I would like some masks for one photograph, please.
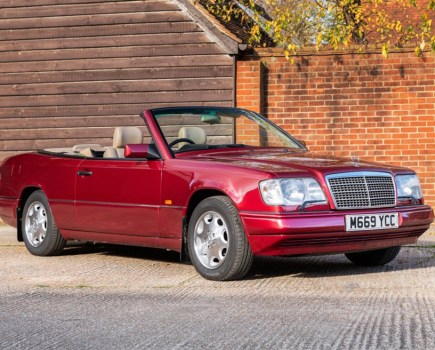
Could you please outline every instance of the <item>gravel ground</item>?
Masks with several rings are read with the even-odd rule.
[[[29,255],[22,243],[16,243],[14,229],[0,225],[0,349],[198,349],[211,348],[244,349],[435,349],[435,227],[423,236],[418,245],[404,247],[396,260],[384,267],[370,268],[355,267],[341,255],[295,258],[264,258],[256,259],[251,273],[243,281],[225,282],[210,282],[199,277],[191,265],[178,263],[178,254],[151,249],[97,245],[70,246],[61,257],[42,258]]]

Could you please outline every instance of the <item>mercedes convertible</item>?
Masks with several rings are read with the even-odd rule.
[[[66,242],[72,240],[155,247],[179,252],[182,260],[190,260],[200,275],[211,280],[231,280],[243,278],[250,270],[254,256],[296,256],[312,254],[344,254],[354,264],[369,266],[382,265],[394,260],[402,245],[415,243],[435,218],[432,209],[425,204],[417,174],[410,169],[350,159],[333,158],[309,152],[301,141],[297,140],[259,114],[243,109],[219,107],[178,107],[146,110],[138,118],[136,126],[121,126],[114,128],[112,145],[82,144],[17,155],[4,160],[0,168],[0,216],[4,222],[17,228],[17,239],[24,242],[30,253],[40,256],[60,255]]]

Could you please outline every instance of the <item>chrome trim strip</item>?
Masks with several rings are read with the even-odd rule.
[[[393,178],[393,177],[390,173],[386,172],[382,172],[364,171],[358,171],[354,172],[348,172],[332,174],[326,176],[327,180],[331,178],[355,177],[366,176],[371,176],[388,177]]]
[[[91,201],[85,201],[79,200],[75,201],[69,200],[52,199],[48,200],[51,202],[66,203],[70,203],[74,205],[80,204],[84,204],[105,206],[110,206],[131,207],[154,208],[164,208],[179,209],[183,209],[184,207],[183,206],[169,205],[152,205],[136,203],[129,203],[113,202]]]

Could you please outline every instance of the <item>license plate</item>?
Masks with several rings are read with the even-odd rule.
[[[371,230],[390,229],[399,227],[399,213],[384,213],[382,214],[377,214],[355,215],[346,215],[346,231],[356,231]]]

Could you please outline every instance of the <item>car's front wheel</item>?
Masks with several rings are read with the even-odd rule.
[[[396,245],[395,247],[391,247],[383,249],[362,252],[350,253],[345,254],[346,258],[350,260],[354,264],[362,266],[379,266],[384,265],[392,261],[397,256],[400,251],[401,247]]]
[[[253,255],[251,250],[236,208],[230,199],[224,196],[214,196],[203,200],[195,209],[189,222],[188,233],[188,248],[190,257],[193,264],[198,273],[206,279],[223,281],[239,279],[245,276],[251,267],[253,260]]]
[[[59,255],[65,246],[65,241],[60,234],[55,222],[49,206],[48,201],[43,191],[39,190],[32,193],[26,201],[23,209],[22,226],[23,239],[27,248],[32,255],[43,256]]]

